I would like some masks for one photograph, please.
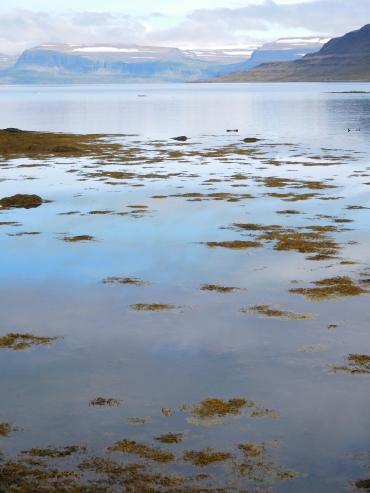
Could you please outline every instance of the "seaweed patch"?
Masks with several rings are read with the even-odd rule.
[[[181,443],[182,441],[183,433],[168,433],[155,438],[155,440],[156,440],[162,443],[169,444],[174,444]]]
[[[63,236],[61,239],[66,242],[72,243],[79,242],[93,241],[97,241],[94,236],[88,235],[78,235],[74,236]]]
[[[289,292],[303,295],[310,301],[336,300],[348,297],[358,296],[369,293],[369,291],[356,284],[352,279],[347,276],[336,276],[331,278],[327,278],[317,281],[312,282],[317,287],[309,288],[294,288],[289,290]]]
[[[228,287],[222,286],[218,284],[202,284],[200,289],[204,291],[211,291],[224,294],[228,294],[243,290],[243,291],[247,291],[246,290],[245,288],[233,287]]]
[[[23,334],[15,333],[8,333],[4,336],[0,337],[0,348],[6,348],[15,351],[28,349],[34,346],[40,346],[38,345],[47,346],[51,346],[52,342],[58,339],[58,337],[44,337],[36,336],[30,333]]]
[[[197,467],[203,467],[215,464],[215,463],[224,462],[231,459],[231,453],[214,452],[212,449],[208,448],[201,451],[186,451],[183,456],[183,460],[186,462],[190,462],[193,465]]]
[[[43,200],[40,196],[33,194],[18,194],[0,199],[0,205],[3,209],[20,208],[30,209],[31,208],[37,208],[43,204]]]
[[[231,240],[233,241],[211,242],[205,242],[206,246],[210,248],[219,247],[225,248],[233,250],[244,250],[250,248],[255,248],[262,247],[262,243],[258,241]],[[199,244],[203,244],[205,243],[201,243]]]
[[[370,356],[368,355],[355,354],[351,354],[345,358],[347,363],[346,365],[336,366],[331,366],[331,368],[334,373],[339,371],[349,373],[354,375],[357,374],[370,374]]]
[[[113,445],[107,448],[108,452],[121,452],[127,454],[137,455],[142,458],[152,460],[161,463],[165,463],[172,462],[175,458],[173,453],[162,450],[158,448],[152,448],[144,444],[137,443],[136,441],[131,441],[127,439],[124,439],[117,442]]]
[[[128,285],[132,285],[140,287],[154,284],[153,282],[145,281],[135,277],[128,277],[110,276],[100,281],[101,284],[105,284],[114,285],[119,284]]]
[[[114,398],[108,398],[108,399],[101,397],[97,397],[99,398],[94,399],[89,402],[89,406],[94,406],[92,407],[100,406],[98,407],[109,406],[107,407],[119,406],[122,402],[122,400],[118,400]]]
[[[276,318],[281,320],[288,321],[307,320],[313,318],[314,314],[302,313],[304,314],[297,313],[290,311],[283,311],[276,308],[271,305],[267,304],[261,304],[252,306],[247,309],[243,308],[238,310],[240,313],[260,316],[264,318]]]
[[[18,427],[14,427],[12,423],[13,422],[2,422],[4,423],[0,423],[0,436],[3,437],[9,437],[11,433],[17,431],[18,429]]]
[[[132,304],[128,307],[135,311],[146,311],[150,312],[165,311],[169,312],[181,309],[192,308],[194,307],[186,306],[177,306],[172,304],[160,303],[154,303],[150,304],[144,303],[135,303],[137,304]]]

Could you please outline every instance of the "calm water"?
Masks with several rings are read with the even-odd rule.
[[[117,138],[127,149],[137,148],[138,162],[101,163],[98,158],[2,161],[1,167],[0,197],[21,193],[35,193],[52,202],[35,209],[0,212],[0,220],[22,223],[20,227],[1,225],[0,336],[13,332],[62,337],[50,347],[41,346],[23,351],[0,350],[0,422],[11,422],[20,429],[0,442],[0,451],[12,455],[32,447],[61,446],[83,443],[101,455],[115,441],[127,438],[151,445],[154,437],[169,431],[185,433],[183,443],[168,447],[180,455],[184,451],[211,448],[229,453],[237,443],[270,443],[274,459],[299,475],[284,483],[273,477],[272,492],[346,492],[350,483],[369,476],[370,376],[330,371],[330,365],[343,365],[348,354],[370,354],[369,296],[311,302],[301,295],[289,293],[295,279],[305,288],[320,279],[346,275],[357,282],[370,266],[369,210],[345,208],[350,205],[370,208],[370,119],[370,94],[332,94],[341,91],[370,91],[370,84],[308,84],[84,86],[70,87],[0,87],[0,126],[52,132],[131,134]],[[293,228],[333,225],[346,229],[329,234],[340,244],[340,253],[330,260],[310,261],[303,252],[274,250],[274,241],[245,251],[206,247],[205,241],[251,240],[250,233],[219,228],[235,223],[252,223]],[[213,427],[193,426],[189,412],[179,412],[179,405],[193,406],[206,397],[251,399],[261,407],[276,411],[274,415],[252,419],[247,412]],[[292,188],[270,188],[264,180],[271,177],[331,184],[337,189],[293,189],[293,193],[315,193],[320,195],[292,202],[266,194],[292,192]],[[240,309],[266,303],[282,310],[314,314],[312,319],[289,321],[240,313]],[[255,199],[190,201],[183,197],[168,197],[178,193],[216,193],[251,194]],[[115,186],[85,174],[95,170],[128,171],[139,175],[123,184]],[[209,149],[245,149],[244,137],[262,138],[252,155],[210,156]],[[128,306],[137,303],[168,303],[180,307],[169,312],[137,312]],[[137,277],[154,284],[145,286],[100,284],[108,276]],[[88,405],[99,396],[123,399],[119,407],[100,409]],[[246,288],[228,295],[201,290],[203,283]],[[97,242],[67,243],[60,238],[83,234],[93,235]],[[230,475],[228,470],[211,466],[197,470],[221,477]],[[147,206],[147,212],[119,216],[133,205]],[[167,179],[140,177],[146,173],[180,173]],[[251,491],[264,482],[238,478]],[[169,140],[178,134],[190,137],[185,145]],[[302,214],[280,215],[275,211],[295,209]],[[147,160],[163,149],[163,158],[154,163]],[[145,424],[133,425],[127,418],[144,418]],[[229,179],[238,172],[247,175],[244,180]],[[111,214],[87,214],[95,210],[110,210]],[[188,153],[176,160],[168,152]],[[335,219],[353,219],[353,223],[335,223]],[[38,232],[42,234],[10,236],[20,232]],[[172,415],[164,416],[162,408],[171,409]]]

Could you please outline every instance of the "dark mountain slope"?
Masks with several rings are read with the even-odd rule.
[[[334,38],[327,43],[316,53],[306,55],[302,58],[294,61],[266,63],[246,71],[241,71],[220,76],[203,82],[278,82],[313,81],[370,81],[370,23],[359,30],[347,34],[339,38]]]

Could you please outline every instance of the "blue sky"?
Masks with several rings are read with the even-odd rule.
[[[26,49],[44,42],[131,43],[145,45],[171,46],[195,48],[238,45],[243,46],[253,45],[275,40],[280,37],[289,37],[322,35],[326,37],[340,36],[349,31],[357,29],[370,21],[370,0],[247,0],[241,1],[231,0],[188,0],[184,2],[176,2],[172,0],[159,0],[155,2],[146,0],[125,1],[113,0],[67,0],[50,2],[50,0],[13,0],[0,6],[0,53],[18,53]]]

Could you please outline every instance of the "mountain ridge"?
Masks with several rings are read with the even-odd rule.
[[[0,71],[0,84],[38,84],[109,83],[158,82],[185,82],[211,78],[232,72],[242,71],[263,61],[295,59],[308,52],[318,50],[322,45],[321,38],[302,38],[293,43],[288,38],[248,51],[238,48],[206,50],[181,50],[177,48],[146,46],[140,46],[132,44],[102,44],[46,43],[24,51],[13,67]]]
[[[245,71],[240,71],[221,75],[215,78],[197,82],[219,83],[234,82],[290,82],[357,81],[370,81],[370,23],[360,29],[346,34],[341,37],[330,39],[318,52],[307,54],[298,60],[282,62],[265,63]]]

